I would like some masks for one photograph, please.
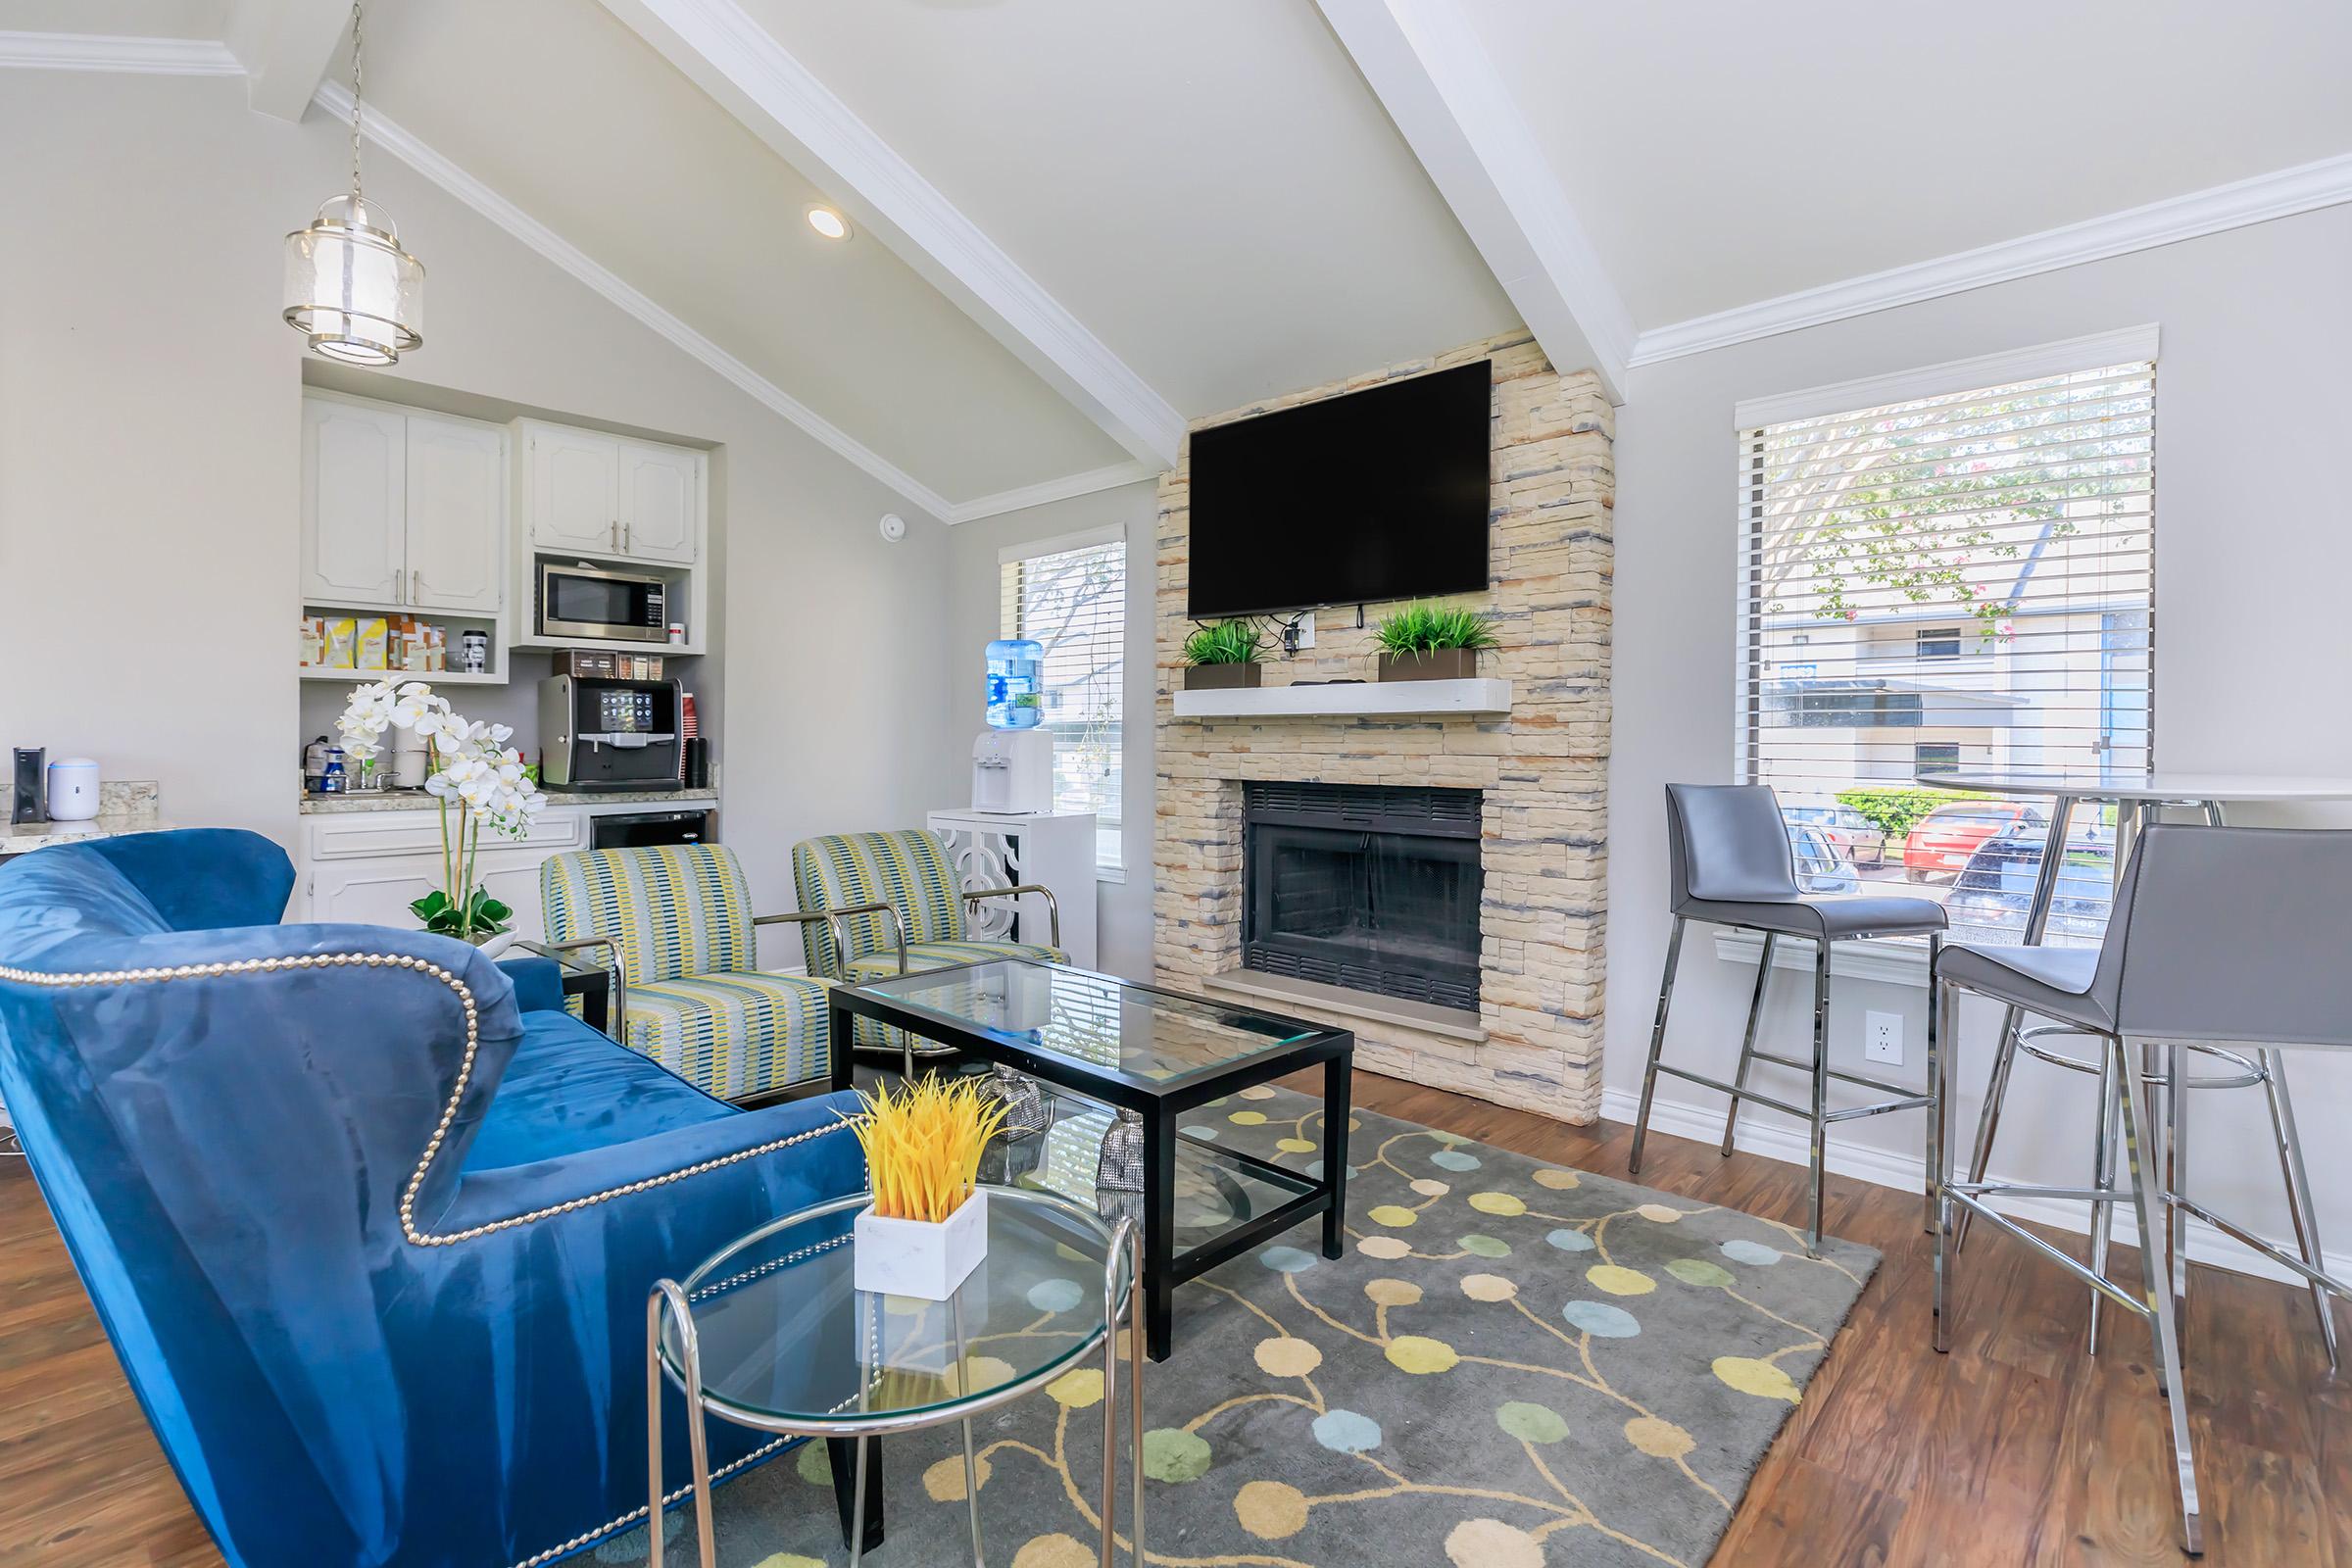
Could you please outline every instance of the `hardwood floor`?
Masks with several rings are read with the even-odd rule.
[[[1931,1254],[1916,1197],[1833,1178],[1828,1216],[1834,1233],[1880,1247],[1887,1257],[1754,1482],[1714,1560],[1719,1566],[2180,1563],[2170,1471],[2142,1327],[2111,1317],[2097,1360],[2082,1353],[2086,1295],[1989,1230],[1973,1240],[1958,1272],[1952,1354],[1940,1358],[1928,1348]],[[32,1183],[13,1160],[0,1170],[0,1568],[109,1568],[220,1564],[142,1420]],[[2352,1376],[2330,1381],[2302,1293],[2201,1266],[2192,1271],[2188,1341],[2191,1410],[2206,1496],[2210,1568],[2352,1568]],[[1549,1160],[1622,1177],[1631,1131],[1613,1122],[1584,1129],[1359,1072],[1356,1103]],[[1788,1221],[1799,1220],[1805,1181],[1798,1167],[1653,1135],[1645,1184]]]

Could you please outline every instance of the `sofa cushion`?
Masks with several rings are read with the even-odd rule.
[[[739,1112],[565,1012],[535,1010],[522,1015],[522,1037],[468,1152],[465,1169],[469,1172],[518,1165],[642,1139],[655,1134],[724,1118]]]
[[[714,1096],[733,1100],[772,1092],[830,1072],[826,983],[802,975],[738,971],[696,975],[628,987],[626,1036],[629,1046]]]

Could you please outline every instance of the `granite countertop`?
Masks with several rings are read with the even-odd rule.
[[[576,790],[554,788],[543,791],[552,808],[646,804],[671,804],[717,803],[716,788],[682,788],[624,790]],[[302,814],[337,814],[358,812],[434,809],[438,804],[435,798],[420,790],[390,790],[333,796],[303,793],[299,808]]]
[[[166,830],[175,825],[160,817],[158,785],[153,781],[101,781],[99,816],[77,821],[0,822],[0,858],[53,844],[84,841]]]

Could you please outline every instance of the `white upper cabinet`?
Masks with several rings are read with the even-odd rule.
[[[501,608],[505,567],[504,529],[506,499],[505,434],[495,426],[426,415],[408,416],[406,487],[407,595],[403,602],[414,608],[494,613]]]
[[[618,452],[618,499],[623,553],[636,559],[691,564],[696,559],[701,506],[702,456],[695,451],[632,440],[621,440]]]
[[[407,418],[397,411],[326,399],[306,398],[303,405],[302,574],[304,596],[313,601],[403,604],[406,542]]]
[[[568,551],[653,562],[691,564],[698,558],[704,526],[704,456],[699,451],[533,420],[519,420],[515,427],[526,447],[517,488],[532,549],[550,553]]]
[[[531,421],[518,421],[527,449],[522,470],[522,493],[530,542],[540,549],[620,553],[620,441],[607,434]]]

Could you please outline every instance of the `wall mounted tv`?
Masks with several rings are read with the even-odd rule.
[[[1489,585],[1491,368],[1485,360],[1196,432],[1191,443],[1189,617],[1199,619],[1481,591]]]

